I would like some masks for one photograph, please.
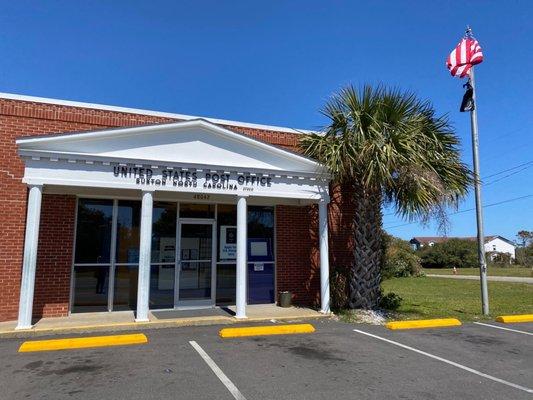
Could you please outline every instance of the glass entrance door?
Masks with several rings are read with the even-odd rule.
[[[214,262],[215,256],[214,249],[215,225],[213,221],[186,220],[180,219],[179,226],[179,251],[177,287],[176,306],[181,307],[209,306],[214,304],[214,285],[215,273]]]

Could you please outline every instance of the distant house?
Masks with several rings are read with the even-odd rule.
[[[498,253],[503,254],[509,254],[513,260],[515,257],[515,251],[516,247],[515,243],[501,236],[496,235],[494,236],[485,236],[485,252],[489,253],[492,261]],[[425,246],[432,246],[438,243],[444,242],[450,239],[477,240],[477,237],[444,237],[413,237],[410,241],[411,246],[412,244],[413,249],[417,250]]]
[[[425,246],[429,246],[431,247],[436,244],[444,242],[452,238],[448,237],[413,237],[410,241],[411,246],[414,250],[418,250],[423,247]]]

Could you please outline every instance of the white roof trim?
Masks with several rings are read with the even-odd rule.
[[[130,108],[90,103],[39,97],[0,92],[0,98],[23,101],[41,103],[68,106],[117,112],[171,118],[186,120],[192,120],[202,118],[214,124],[229,125],[240,127],[273,131],[298,134],[312,133],[315,131],[309,130],[267,125],[250,123],[228,120],[213,118],[209,118],[180,114],[142,109]]]
[[[38,160],[42,159],[54,161],[65,160],[72,163],[101,164],[105,163],[111,165],[118,164],[141,165],[155,169],[160,168],[167,168],[197,170],[207,170],[226,171],[239,173],[242,168],[224,165],[212,164],[202,164],[188,163],[170,162],[153,159],[142,160],[120,157],[122,158],[114,157],[111,161],[109,157],[101,156],[89,155],[81,153],[72,153],[34,150],[19,150],[19,154],[22,159],[29,159]],[[260,169],[247,167],[246,172],[257,174],[262,174],[272,176],[289,176],[306,178],[327,181],[331,179],[329,174],[319,172],[308,172],[287,170],[269,169],[262,168]]]
[[[491,235],[490,240],[487,236],[485,244],[487,244],[496,239],[499,239],[511,245],[516,247],[516,243],[502,236],[498,235]]]
[[[74,133],[67,133],[49,136],[39,136],[20,138],[15,141],[20,151],[28,150],[31,151],[40,151],[34,148],[25,149],[23,145],[28,144],[48,143],[59,142],[67,140],[87,140],[99,138],[123,136],[133,134],[141,134],[144,132],[151,132],[166,131],[174,129],[178,129],[200,127],[210,130],[237,141],[243,142],[283,157],[287,159],[293,159],[316,168],[317,171],[324,171],[324,167],[319,163],[311,159],[272,145],[222,127],[204,119],[197,119],[193,120],[171,123],[166,123],[133,127],[107,129],[103,130]]]

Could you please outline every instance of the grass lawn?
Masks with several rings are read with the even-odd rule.
[[[478,281],[459,280],[421,277],[417,278],[394,278],[383,281],[382,286],[384,294],[394,292],[403,298],[402,304],[398,310],[395,319],[414,319],[456,317],[463,321],[487,319],[481,315],[480,287]],[[489,301],[491,318],[502,315],[533,313],[533,285],[529,284],[498,282],[489,282]]]
[[[498,276],[521,277],[533,277],[533,270],[529,267],[511,266],[513,267],[491,267],[489,264],[488,269],[488,276]],[[437,268],[433,269],[424,269],[423,271],[427,274],[449,275],[453,274],[453,269],[442,269]],[[459,268],[457,275],[472,275],[479,276],[479,268]]]

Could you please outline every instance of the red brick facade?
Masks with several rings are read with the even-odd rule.
[[[320,304],[320,276],[318,242],[318,206],[305,207],[289,206],[276,206],[276,284],[277,291],[292,291],[294,304],[316,306]]]
[[[277,273],[276,286],[278,291],[290,290],[293,294],[293,300],[295,304],[319,307],[320,303],[320,277],[318,241],[318,207],[314,205],[305,207],[283,206],[276,206],[276,236],[277,254],[276,263]],[[349,266],[353,257],[351,237],[353,222],[353,209],[349,189],[345,187],[333,186],[330,191],[331,201],[328,208],[329,228],[329,250],[330,268],[333,269],[337,266]]]
[[[70,279],[72,262],[74,237],[76,197],[67,195],[56,195],[44,194],[42,200],[36,275],[33,311],[34,316],[38,317],[47,316],[61,316],[68,314],[70,286]]]
[[[0,213],[1,217],[0,232],[0,321],[17,319],[26,213],[27,187],[21,181],[24,170],[23,163],[16,153],[15,139],[24,136],[92,130],[177,121],[173,118],[70,106],[8,99],[0,99]],[[34,307],[34,316],[60,316],[68,313],[72,244],[74,233],[75,198],[71,196],[43,195]],[[278,259],[277,274],[277,290],[292,290],[295,294],[295,301],[302,304],[318,304],[319,281],[317,239],[316,207],[277,207]],[[347,231],[350,225],[350,216],[339,192],[335,189],[330,208],[330,246],[331,266],[349,262],[350,255]],[[225,127],[263,141],[292,150],[297,150],[299,134],[226,125]]]

